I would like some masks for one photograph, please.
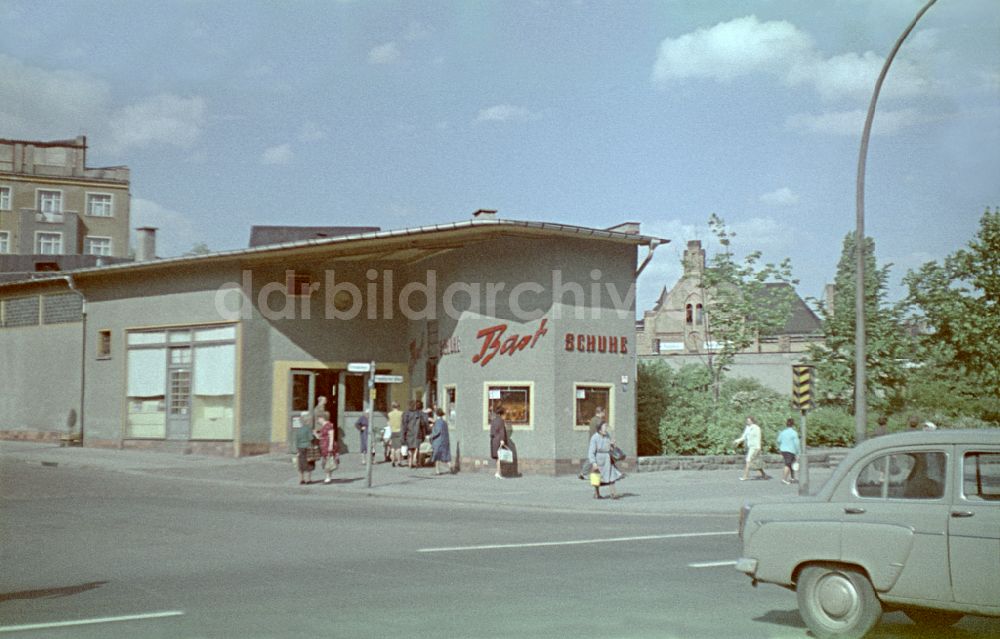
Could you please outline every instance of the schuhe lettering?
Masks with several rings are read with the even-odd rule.
[[[628,338],[624,336],[591,335],[567,333],[565,337],[565,350],[569,352],[628,354]]]

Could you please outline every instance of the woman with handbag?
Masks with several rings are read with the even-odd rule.
[[[315,466],[315,461],[310,460],[310,452],[313,447],[313,440],[316,434],[312,426],[312,421],[310,411],[306,411],[302,413],[298,426],[294,430],[294,440],[297,452],[297,466],[300,478],[299,485],[311,484],[311,473]]]
[[[504,479],[501,470],[501,461],[499,458],[499,452],[502,447],[506,447],[507,432],[504,420],[505,409],[502,405],[497,407],[490,421],[490,441],[491,457],[497,461],[495,478],[500,479]]]
[[[588,453],[588,459],[591,464],[591,484],[594,488],[594,499],[601,499],[600,486],[605,485],[610,486],[611,499],[618,499],[615,483],[624,476],[615,465],[611,453],[613,448],[617,448],[613,439],[609,436],[607,422],[602,422],[591,438]]]
[[[319,432],[319,436],[321,456],[321,466],[325,474],[324,484],[328,484],[332,483],[332,474],[339,464],[339,449],[337,438],[336,427],[331,421],[326,420],[323,424]]]

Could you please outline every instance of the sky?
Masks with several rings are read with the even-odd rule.
[[[246,247],[251,225],[371,225],[392,229],[467,220],[477,208],[497,209],[499,217],[602,227],[637,220],[643,233],[668,238],[638,281],[639,314],[681,275],[680,259],[688,240],[701,240],[711,255],[718,247],[706,223],[713,212],[727,222],[737,254],[759,249],[767,262],[790,257],[801,297],[819,297],[834,277],[844,236],[855,229],[855,178],[865,113],[884,58],[925,0],[850,0],[470,1],[254,1],[0,0],[0,138],[53,140],[87,134],[89,166],[128,165],[132,176],[132,226],[157,226],[159,256],[180,255],[201,241],[214,251]],[[1000,206],[1000,1],[940,0],[923,17],[894,60],[878,103],[867,161],[865,224],[880,264],[892,263],[891,297],[903,295],[899,282],[906,271],[952,253],[972,240],[985,209]]]

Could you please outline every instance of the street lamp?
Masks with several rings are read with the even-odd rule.
[[[929,0],[920,10],[898,39],[887,57],[878,77],[867,113],[860,146],[856,185],[856,238],[855,242],[856,274],[855,312],[856,316],[855,347],[855,440],[858,444],[866,438],[867,428],[865,314],[865,247],[864,224],[864,181],[868,143],[877,100],[883,83],[893,59],[904,41],[924,14],[937,0]]]

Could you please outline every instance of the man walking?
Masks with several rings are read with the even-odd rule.
[[[764,470],[761,448],[762,442],[762,436],[761,429],[752,416],[748,416],[746,420],[746,425],[742,435],[732,442],[734,446],[743,443],[747,448],[744,473],[740,479],[742,481],[749,479],[749,474],[751,470],[755,470],[759,471],[762,479],[768,479],[769,477]]]

